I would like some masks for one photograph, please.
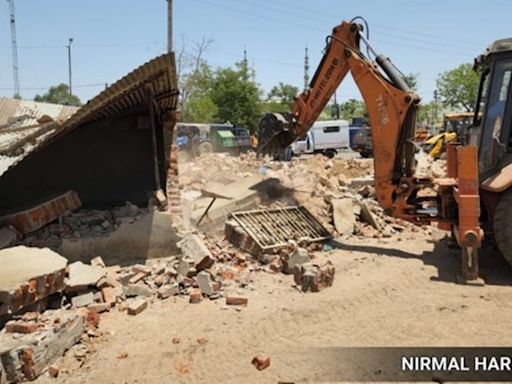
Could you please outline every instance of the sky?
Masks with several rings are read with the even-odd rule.
[[[512,2],[508,0],[488,0],[484,2],[469,0],[351,0],[174,0],[174,46],[176,51],[184,44],[189,51],[203,38],[214,40],[204,57],[212,66],[231,66],[242,59],[245,48],[249,63],[256,70],[256,80],[266,93],[281,81],[303,89],[304,63],[304,48],[308,46],[311,78],[321,58],[326,36],[342,21],[361,15],[368,21],[371,42],[378,52],[386,54],[402,72],[418,74],[418,92],[425,102],[432,100],[438,75],[463,63],[472,62],[492,41],[512,36],[509,26],[512,13]],[[97,95],[100,91],[143,63],[167,50],[167,0],[15,0],[20,85],[22,98],[29,99],[45,92],[49,86],[68,82],[68,39],[73,37],[72,54],[73,92],[84,102]],[[0,1],[0,96],[14,95],[8,1]],[[360,97],[359,91],[348,77],[337,90],[338,102]]]

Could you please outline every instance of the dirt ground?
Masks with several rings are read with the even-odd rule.
[[[153,302],[148,309],[135,317],[116,311],[103,315],[99,329],[103,333],[94,344],[95,351],[88,354],[82,368],[61,373],[57,379],[41,376],[35,383],[285,383],[322,379],[310,358],[311,348],[337,346],[503,346],[510,343],[505,336],[510,328],[512,269],[492,250],[481,253],[481,273],[486,282],[484,287],[457,285],[453,280],[459,264],[455,253],[442,241],[411,240],[390,244],[385,240],[369,239],[363,240],[346,240],[339,248],[326,254],[336,267],[335,285],[318,293],[301,293],[293,285],[292,276],[256,271],[254,281],[242,292],[250,299],[247,308],[226,307],[223,298],[191,305],[184,296]],[[269,354],[272,364],[267,370],[257,371],[250,361],[258,352]],[[196,339],[207,337],[207,343],[200,344]],[[64,369],[66,359],[75,361],[68,355],[61,364]],[[315,350],[316,356],[321,358],[321,350]],[[173,338],[179,338],[179,343],[173,343]]]

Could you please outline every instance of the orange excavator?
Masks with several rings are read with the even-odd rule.
[[[415,177],[415,133],[416,115],[420,99],[407,85],[402,75],[387,57],[376,52],[369,42],[368,27],[365,20],[359,17],[336,26],[326,40],[327,44],[324,55],[311,81],[309,89],[297,96],[290,113],[267,113],[261,118],[258,134],[258,152],[276,155],[310,129],[346,75],[350,72],[363,97],[371,123],[374,158],[374,174],[376,195],[379,203],[387,214],[421,225],[436,222],[440,228],[452,231],[462,250],[462,270],[460,276],[461,281],[470,283],[479,281],[478,270],[478,251],[484,234],[479,224],[480,208],[478,162],[478,151],[476,146],[464,146],[454,143],[447,147],[447,176],[443,178]],[[364,44],[365,52],[361,49]]]

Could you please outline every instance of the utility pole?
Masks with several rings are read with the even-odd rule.
[[[167,17],[168,15],[167,28],[168,28],[167,33],[167,51],[169,52],[173,52],[173,28],[172,24],[173,20],[173,0],[167,0],[168,8]]]
[[[69,44],[67,45],[68,51],[68,63],[69,81],[69,92],[71,96],[72,94],[72,74],[71,55],[71,45],[73,41],[73,38],[69,38]]]
[[[305,50],[304,69],[304,90],[307,90],[309,87],[309,64],[308,49],[306,45]]]
[[[14,98],[21,98],[19,79],[19,68],[18,64],[17,43],[16,38],[15,17],[15,13],[14,0],[7,0],[9,4],[10,14],[10,26],[11,36],[12,58],[13,73],[14,91]]]
[[[436,90],[434,90],[434,101],[433,118],[433,124],[435,127],[436,120],[437,122],[437,118],[438,100],[438,91]]]

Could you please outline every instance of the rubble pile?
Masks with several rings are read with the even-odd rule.
[[[61,244],[63,239],[77,240],[84,238],[91,238],[107,236],[117,229],[123,224],[131,224],[143,218],[151,209],[144,207],[139,207],[127,201],[125,206],[113,208],[108,210],[87,210],[83,209],[73,212],[68,211],[60,217],[58,221],[47,225],[38,230],[26,235],[17,242],[21,244],[34,247],[47,247],[53,249],[57,249]]]
[[[373,159],[328,159],[321,155],[297,159],[288,162],[272,161],[268,158],[256,158],[254,153],[243,154],[239,157],[232,157],[226,154],[210,153],[198,157],[180,177],[180,188],[189,193],[195,193],[200,197],[200,190],[208,181],[225,182],[258,174],[279,180],[280,185],[289,193],[276,197],[272,200],[260,203],[260,208],[284,206],[300,204],[307,208],[333,236],[385,238],[399,241],[424,236],[431,236],[435,228],[428,226],[419,227],[411,223],[385,215],[376,200],[373,177]],[[439,177],[444,176],[445,160],[427,160],[420,154],[418,159],[418,171]],[[226,234],[233,239],[234,233]]]

